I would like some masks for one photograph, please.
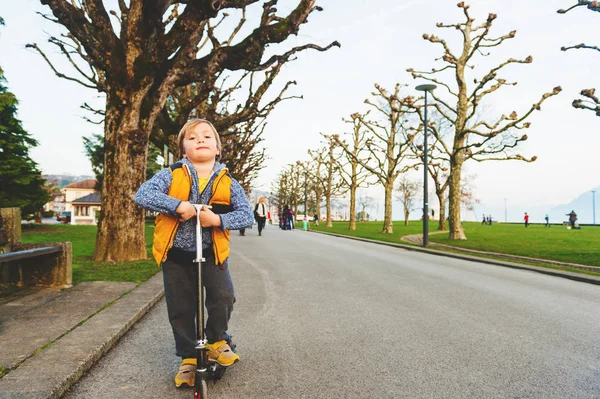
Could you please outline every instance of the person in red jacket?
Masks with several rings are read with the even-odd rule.
[[[529,216],[526,211],[524,215],[524,217],[525,227],[529,227]]]

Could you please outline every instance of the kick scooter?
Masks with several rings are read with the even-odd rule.
[[[196,294],[197,312],[196,319],[196,323],[198,342],[196,348],[197,360],[197,364],[194,389],[194,399],[207,399],[207,381],[212,380],[216,381],[222,378],[227,367],[222,366],[215,362],[208,362],[206,350],[207,340],[205,336],[204,325],[204,291],[202,283],[202,266],[206,260],[203,256],[202,251],[202,228],[200,222],[200,213],[205,205],[193,204],[196,210],[196,218],[197,222],[196,229],[196,258],[194,262],[198,263],[198,288]],[[228,342],[234,351],[235,346]],[[211,206],[206,207],[211,208]]]

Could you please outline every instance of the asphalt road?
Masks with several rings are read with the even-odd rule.
[[[245,237],[233,236],[231,262],[237,300],[230,331],[238,345],[241,361],[229,369],[224,379],[209,387],[209,398],[596,398],[600,398],[600,287],[536,273],[423,254],[394,248],[299,231],[283,231],[269,225],[263,237],[258,237],[256,229],[248,230]],[[137,325],[67,394],[65,398],[192,398],[191,389],[177,390],[172,381],[178,362],[163,300]]]

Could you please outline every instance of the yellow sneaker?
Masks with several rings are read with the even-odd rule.
[[[193,387],[195,382],[196,367],[197,363],[197,358],[184,358],[180,364],[178,372],[174,378],[176,387],[178,388],[185,384],[189,386],[189,387]]]
[[[239,356],[232,350],[225,340],[223,340],[210,344],[206,344],[207,354],[208,361],[218,363],[219,365],[227,367],[235,363],[240,360]]]

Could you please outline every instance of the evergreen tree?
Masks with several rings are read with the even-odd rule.
[[[18,102],[14,94],[9,91],[6,85],[6,80],[2,69],[0,67],[0,207],[20,207],[23,216],[39,212],[44,204],[48,202],[50,198],[49,192],[45,187],[45,183],[37,164],[29,157],[29,149],[39,145],[37,141],[30,136],[23,128],[21,122],[17,117],[17,108]]]

